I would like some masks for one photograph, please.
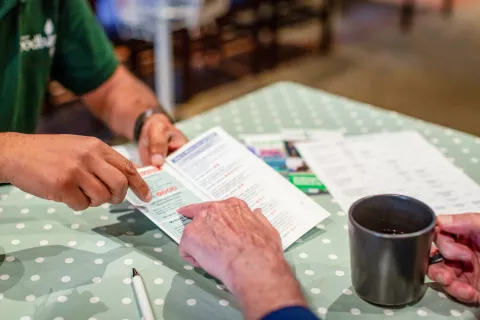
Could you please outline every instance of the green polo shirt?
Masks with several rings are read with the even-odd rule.
[[[0,132],[11,131],[29,133],[34,132],[50,80],[56,80],[79,96],[98,87],[112,75],[118,64],[111,45],[97,21],[86,0],[0,0]]]

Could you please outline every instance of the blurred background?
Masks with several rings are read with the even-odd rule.
[[[293,81],[357,100],[471,133],[480,135],[480,24],[480,2],[471,0],[198,0],[194,27],[176,19],[169,22],[169,31],[161,35],[150,32],[135,35],[119,27],[118,9],[114,0],[92,0],[91,4],[96,16],[114,44],[117,56],[135,75],[154,89],[163,85],[155,85],[155,70],[167,70],[172,90],[172,106],[177,120],[188,118],[267,85],[279,81]],[[95,135],[106,140],[113,138],[103,125],[91,117],[77,98],[57,83],[52,82],[47,103],[38,131],[61,132],[67,128],[71,133]],[[161,36],[162,44],[168,43],[166,53],[171,52],[171,59],[159,62],[156,58],[154,41]]]

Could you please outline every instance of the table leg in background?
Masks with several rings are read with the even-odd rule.
[[[158,19],[154,43],[155,65],[155,89],[160,102],[167,113],[174,119],[174,108],[175,104],[174,99],[174,69],[172,55],[172,45],[170,28],[169,23],[166,19]]]

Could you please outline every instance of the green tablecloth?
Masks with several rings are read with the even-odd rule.
[[[201,270],[192,268],[178,257],[177,246],[143,215],[125,204],[114,206],[106,205],[76,213],[63,205],[39,199],[10,187],[0,187],[0,319],[98,319],[140,319],[134,294],[130,284],[131,268],[136,267],[144,278],[156,316],[161,319],[241,319],[242,315],[233,297],[220,285]],[[183,122],[178,126],[191,138],[211,127],[220,125],[232,134],[275,132],[282,128],[310,128],[341,129],[350,134],[407,129],[416,129],[475,180],[480,182],[480,140],[468,135],[389,112],[320,91],[289,83],[279,83],[236,100],[212,111]],[[333,214],[286,251],[286,255],[305,291],[312,309],[325,319],[376,319],[390,317],[409,319],[450,318],[474,319],[479,312],[449,300],[445,295],[430,288],[423,299],[416,306],[394,310],[389,310],[373,306],[363,301],[354,294],[350,282],[347,218],[330,196],[324,195],[314,199]]]

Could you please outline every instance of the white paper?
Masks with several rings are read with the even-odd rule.
[[[354,202],[364,196],[389,193],[402,194],[416,198],[424,202],[433,208],[437,214],[449,213],[449,214],[473,211],[480,211],[480,188],[474,181],[453,165],[435,148],[430,144],[419,134],[413,131],[403,131],[405,132],[370,134],[345,138],[338,141],[326,140],[298,143],[296,147],[312,170],[326,185],[332,195],[339,203],[343,210],[347,211]]]
[[[160,169],[153,167],[147,167],[139,169],[139,172],[150,188],[152,193],[152,201],[148,203],[144,203],[129,190],[127,194],[127,200],[136,207],[175,241],[179,244],[185,226],[192,221],[176,212],[181,207],[210,200],[196,190],[189,187],[190,184],[186,181],[168,165],[165,165]]]
[[[237,141],[220,128],[213,128],[190,142],[183,148],[167,158],[167,162],[188,180],[193,182],[196,187],[210,198],[220,200],[234,197],[244,200],[252,210],[256,208],[261,208],[265,216],[280,233],[284,249],[289,246],[330,214],[305,195],[253,154]]]

